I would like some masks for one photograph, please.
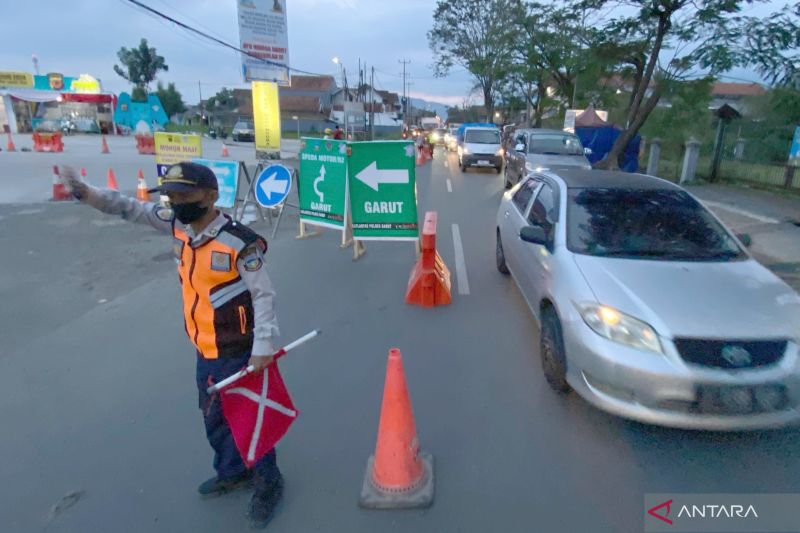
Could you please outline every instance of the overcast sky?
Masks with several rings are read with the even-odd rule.
[[[87,73],[101,79],[106,90],[117,92],[129,89],[130,85],[113,71],[120,46],[134,47],[143,36],[165,57],[170,70],[159,75],[159,80],[175,82],[187,102],[195,103],[199,100],[198,85],[200,80],[204,99],[223,87],[246,87],[241,78],[238,53],[195,37],[165,21],[161,21],[122,0],[73,0],[64,3],[51,0],[47,2],[14,2],[13,8],[6,9],[0,23],[0,34],[7,45],[0,48],[0,70],[33,71],[32,54],[39,56],[40,73],[57,72],[71,76]],[[376,68],[376,88],[400,92],[402,87],[400,58],[410,60],[411,95],[450,104],[462,103],[473,83],[462,70],[445,79],[434,78],[431,66],[433,62],[426,35],[432,24],[435,0],[288,0],[289,49],[291,66],[316,73],[335,75],[340,84],[340,67],[332,62],[334,55],[343,59],[351,86],[357,77],[359,59]],[[238,46],[236,0],[141,0],[146,4]]]
[[[5,46],[0,47],[0,70],[33,71],[31,56],[37,53],[41,73],[56,72],[71,76],[87,73],[101,79],[106,90],[118,92],[129,89],[130,85],[112,70],[120,46],[134,47],[143,36],[165,57],[170,71],[159,75],[159,80],[175,82],[188,104],[199,100],[198,81],[202,82],[202,97],[209,97],[222,87],[247,87],[241,80],[238,54],[208,42],[136,8],[124,0],[72,0],[68,2],[18,1],[4,11],[0,26]],[[339,67],[330,61],[335,55],[343,59],[350,85],[357,76],[358,59],[376,68],[375,87],[400,92],[402,88],[400,58],[410,59],[411,95],[448,104],[460,104],[469,95],[473,82],[458,66],[448,78],[434,78],[432,70],[433,56],[429,49],[426,35],[431,26],[435,0],[287,0],[290,63],[293,67],[317,73],[339,76]],[[146,4],[238,46],[236,0],[141,0]],[[752,74],[738,70],[730,75],[750,79],[758,79]]]

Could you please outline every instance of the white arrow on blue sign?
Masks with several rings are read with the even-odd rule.
[[[261,206],[266,207],[274,207],[281,204],[285,200],[289,193],[291,188],[292,179],[290,170],[284,166],[280,165],[273,165],[265,168],[260,172],[256,179],[254,186],[256,199]]]

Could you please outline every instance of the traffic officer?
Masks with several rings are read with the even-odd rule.
[[[282,494],[283,479],[277,465],[274,449],[262,458],[251,472],[243,462],[223,414],[219,399],[209,396],[206,391],[211,382],[219,382],[249,364],[261,370],[272,363],[273,340],[279,333],[274,306],[275,292],[265,267],[266,241],[256,233],[215,209],[218,193],[217,179],[209,168],[195,163],[185,162],[169,167],[158,190],[168,196],[171,208],[122,196],[118,191],[94,188],[79,180],[73,168],[65,168],[62,174],[77,199],[105,213],[119,215],[126,220],[149,225],[162,232],[173,235],[173,249],[182,288],[185,329],[197,352],[196,382],[208,440],[214,451],[215,475],[197,488],[202,497],[214,497],[244,486],[256,486],[248,514],[253,527],[266,527]]]

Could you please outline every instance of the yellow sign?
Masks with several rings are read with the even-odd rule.
[[[6,87],[25,88],[30,88],[34,86],[33,76],[29,73],[23,72],[7,72],[0,72],[0,86]]]
[[[278,85],[272,82],[252,81],[252,90],[255,136],[255,144],[257,156],[261,152],[280,152],[281,130]]]
[[[100,82],[95,78],[87,74],[81,74],[78,78],[73,80],[71,84],[71,90],[77,93],[92,94],[96,94],[101,92]]]
[[[196,135],[187,135],[163,132],[156,132],[154,136],[155,155],[158,177],[163,176],[170,165],[185,161],[189,161],[194,158],[202,156],[202,141],[200,136]]]

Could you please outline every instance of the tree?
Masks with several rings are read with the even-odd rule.
[[[437,76],[446,76],[457,63],[471,73],[482,93],[488,121],[492,120],[497,86],[497,82],[507,74],[511,60],[510,54],[513,42],[517,38],[518,24],[519,0],[438,0],[434,13],[434,25],[428,34],[429,45],[436,58],[435,71]]]
[[[233,90],[224,87],[217,93],[206,100],[206,107],[209,112],[220,111],[229,111],[235,109],[239,104],[234,94]]]
[[[182,99],[182,95],[177,90],[174,83],[171,82],[165,87],[158,81],[156,93],[168,117],[171,117],[177,113],[181,113],[186,111],[185,105]]]
[[[147,93],[150,85],[155,79],[159,71],[168,71],[168,67],[163,56],[158,55],[155,48],[149,47],[146,39],[142,38],[137,48],[128,49],[123,47],[116,53],[123,67],[115,64],[113,68],[116,73],[131,83],[134,87],[134,94],[140,96]]]
[[[792,11],[784,9],[780,23],[773,23],[775,17],[747,17],[740,14],[743,4],[766,3],[766,0],[584,0],[575,5],[598,20],[597,45],[618,61],[620,70],[630,81],[632,87],[625,115],[625,127],[604,160],[596,166],[603,168],[617,168],[619,155],[642,127],[671,82],[695,77],[699,71],[713,76],[741,65],[761,68],[762,72],[783,71],[792,72],[784,60],[776,64],[765,64],[765,59],[800,42],[800,27]]]

